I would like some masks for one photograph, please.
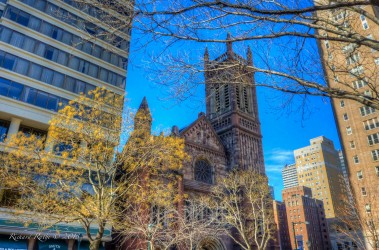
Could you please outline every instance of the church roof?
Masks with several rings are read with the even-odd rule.
[[[221,140],[208,119],[203,112],[197,119],[187,126],[179,130],[179,136],[183,137],[186,142],[190,142],[204,145],[225,153],[225,149]],[[201,136],[206,136],[206,140],[198,141],[197,133],[201,133]]]

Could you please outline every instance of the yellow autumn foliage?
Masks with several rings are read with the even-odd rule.
[[[44,227],[48,227],[60,222],[79,222],[87,233],[92,249],[97,249],[106,228],[119,228],[128,226],[124,219],[130,203],[155,201],[161,199],[163,205],[172,199],[174,186],[162,180],[170,178],[173,172],[180,171],[185,154],[183,140],[173,137],[148,135],[141,137],[141,132],[126,133],[131,130],[130,114],[123,112],[124,97],[115,95],[102,88],[98,88],[87,95],[81,95],[64,107],[51,119],[47,137],[20,133],[13,137],[7,138],[5,152],[0,154],[0,174],[2,190],[12,191],[12,201],[6,204],[15,211],[14,215],[26,222],[32,221]],[[146,176],[155,177],[148,181],[148,189],[141,191],[141,184]],[[123,137],[131,136],[123,149],[120,145]],[[98,228],[96,235],[90,234],[90,227]],[[20,214],[16,211],[27,211]]]

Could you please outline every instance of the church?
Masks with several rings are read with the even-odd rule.
[[[246,59],[234,52],[230,41],[226,43],[226,52],[211,61],[207,49],[204,54],[206,105],[206,113],[199,113],[198,118],[186,127],[180,128],[173,126],[172,134],[184,139],[186,153],[191,157],[183,166],[183,182],[180,191],[187,194],[196,193],[208,194],[213,184],[214,186],[218,177],[223,176],[230,170],[235,168],[255,170],[263,174],[265,173],[262,145],[262,138],[258,112],[256,90],[254,83],[254,74],[249,67],[253,65],[251,48],[247,49]],[[225,237],[221,239],[205,239],[201,241],[199,249],[218,250],[240,249],[230,238]],[[148,127],[151,128],[152,119],[146,98],[144,98],[138,111],[148,115]]]

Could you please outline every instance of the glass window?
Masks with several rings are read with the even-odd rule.
[[[58,63],[63,65],[67,65],[68,58],[68,54],[67,53],[63,51],[59,51],[58,54],[56,61]]]
[[[53,78],[51,83],[52,85],[57,87],[62,88],[64,83],[64,75],[60,73],[56,72],[54,72]]]
[[[15,60],[16,60],[15,56],[8,54],[6,54],[4,58],[3,64],[2,67],[7,69],[9,70],[13,70],[13,68],[15,64]]]
[[[53,60],[54,49],[51,47],[47,47],[46,49],[43,57],[49,60]]]
[[[0,37],[1,41],[8,43],[9,43],[10,39],[12,35],[12,31],[9,29],[3,27],[1,30],[1,32]]]
[[[38,42],[35,50],[35,54],[39,55],[40,56],[44,56],[46,48],[46,45],[44,43]]]
[[[86,85],[85,83],[81,81],[77,81],[76,84],[75,93],[81,94],[79,93],[85,93],[85,85]]]
[[[63,33],[64,32],[60,29],[56,27],[54,27],[53,31],[51,36],[52,38],[60,41],[62,37]]]
[[[41,24],[41,20],[33,16],[31,16],[30,19],[28,27],[34,30],[38,31],[40,28]]]
[[[100,58],[101,54],[101,50],[102,50],[98,45],[94,45],[94,47],[92,51],[92,55],[95,57]]]
[[[358,171],[357,173],[357,177],[359,180],[363,179],[363,172],[362,171]]]
[[[106,50],[104,50],[102,54],[102,59],[107,62],[109,62],[110,58],[110,52]]]
[[[73,77],[66,76],[66,79],[64,88],[69,91],[74,92],[75,86],[75,79],[71,78]]]
[[[99,75],[100,80],[105,81],[103,82],[107,82],[107,71],[103,68],[101,68],[100,71],[100,77]]]
[[[8,96],[9,86],[10,88],[11,82],[12,81],[3,78],[0,78],[0,95],[7,96]]]
[[[19,10],[16,9],[12,7],[11,7],[9,8],[8,9],[8,13],[7,11],[6,17],[7,17],[12,20],[15,21],[16,21],[18,16]]]
[[[26,37],[25,36],[24,41],[22,48],[23,49],[29,52],[32,52],[33,53],[36,42],[35,40],[31,38]]]
[[[29,63],[27,60],[22,59],[18,58],[17,63],[14,70],[16,72],[23,75],[26,75],[28,71]]]
[[[67,32],[63,32],[62,39],[61,41],[66,44],[71,45],[73,35]]]
[[[88,75],[89,75],[96,78],[98,74],[98,71],[99,67],[94,64],[90,64],[89,66]]]
[[[92,44],[89,42],[85,42],[83,45],[83,51],[89,54],[91,54],[92,48]]]
[[[79,60],[78,58],[74,56],[70,56],[69,59],[68,67],[72,68],[70,69],[78,70],[79,66]]]
[[[0,120],[0,142],[3,142],[8,132],[9,127],[10,123],[8,121]]]
[[[46,6],[46,0],[36,0],[36,2],[34,6],[39,10],[44,11]]]
[[[37,90],[36,89],[28,88],[27,89],[27,90],[25,94],[26,94],[25,98],[26,96],[26,102],[32,104],[34,104],[37,93]]]
[[[16,47],[22,47],[23,40],[24,36],[17,32],[13,32],[10,42],[10,44]]]
[[[35,105],[40,107],[42,108],[46,108],[48,99],[49,98],[49,94],[45,92],[39,91],[38,90],[37,95],[35,101]]]
[[[50,24],[46,22],[43,22],[41,28],[41,33],[42,33],[50,37],[52,36],[53,31],[54,27]]]
[[[41,77],[41,81],[46,82],[44,83],[52,84],[52,81],[54,72],[51,70],[47,68],[43,68]]]
[[[47,134],[47,132],[43,130],[37,129],[35,128],[22,125],[21,124],[19,131],[20,129],[20,132],[24,133],[25,136],[29,136],[33,134],[34,135],[38,137],[38,138],[45,137]]]
[[[47,106],[46,108],[53,111],[57,111],[58,109],[59,98],[57,96],[49,95],[48,101],[47,102]]]
[[[30,15],[22,11],[20,11],[17,21],[17,23],[22,24],[20,25],[28,26],[29,22]]]
[[[32,78],[39,80],[41,76],[42,68],[42,67],[36,64],[32,63],[31,64],[29,68],[29,76]]]
[[[21,97],[23,89],[24,86],[18,83],[14,82],[12,82],[12,83],[9,90],[8,95],[8,97],[19,100],[21,99]]]

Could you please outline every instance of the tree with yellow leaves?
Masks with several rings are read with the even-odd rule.
[[[124,149],[120,145],[124,136],[129,136],[131,131],[130,114],[123,112],[123,97],[114,95],[101,87],[74,100],[60,110],[51,120],[47,138],[19,133],[16,137],[7,138],[5,151],[0,156],[0,175],[4,196],[12,197],[7,204],[15,216],[26,223],[37,223],[45,229],[60,223],[79,223],[83,228],[90,243],[90,250],[98,250],[107,229],[127,226],[123,218],[131,200],[135,201],[139,199],[141,193],[135,192],[140,186],[141,174],[147,175],[156,173],[154,166],[161,165],[168,169],[180,169],[184,155],[183,151],[184,147],[183,142],[177,138],[161,136],[155,137],[150,135],[143,138],[139,136],[144,130],[137,126],[141,119],[136,115],[136,127]],[[96,234],[91,229],[96,228]]]

